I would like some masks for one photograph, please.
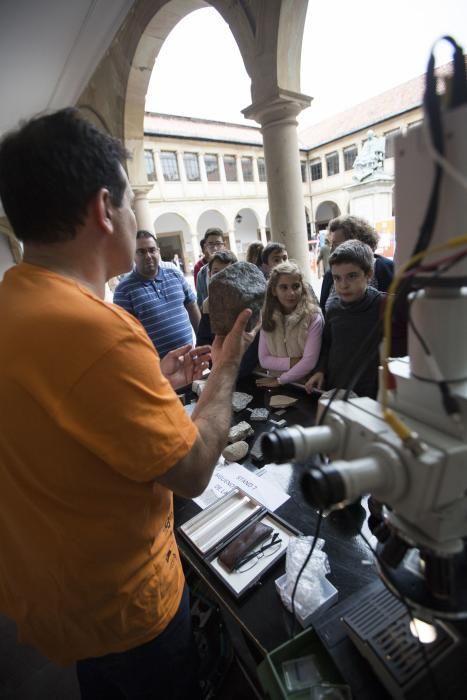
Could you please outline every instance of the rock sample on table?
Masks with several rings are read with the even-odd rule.
[[[236,462],[244,458],[248,452],[249,448],[248,444],[244,441],[239,441],[233,443],[229,445],[223,450],[222,455],[226,461],[231,462]]]
[[[240,392],[233,392],[232,397],[232,406],[234,411],[239,412],[245,409],[248,404],[253,400],[253,396],[246,393]]]
[[[281,395],[277,394],[270,397],[270,407],[275,408],[285,408],[297,402],[298,399],[285,395]]]
[[[258,323],[266,292],[266,281],[263,274],[255,264],[244,262],[238,262],[228,266],[213,277],[209,285],[209,312],[211,329],[214,334],[225,335],[230,332],[239,313],[246,308],[251,308],[253,313],[246,330],[252,330]]]
[[[268,419],[269,415],[269,410],[265,408],[254,408],[256,409],[252,409],[251,413],[250,418],[253,421],[265,421]]]
[[[230,429],[228,437],[229,442],[232,443],[245,440],[246,437],[248,437],[254,433],[254,431],[247,421],[241,421]]]

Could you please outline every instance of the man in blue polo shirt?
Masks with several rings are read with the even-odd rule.
[[[192,327],[196,335],[200,318],[200,312],[196,303],[196,298],[181,272],[171,263],[161,262],[156,237],[148,231],[142,230],[137,232],[136,243],[135,268],[116,287],[113,301],[140,320],[162,359],[169,351],[193,342]]]

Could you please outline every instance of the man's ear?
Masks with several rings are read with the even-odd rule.
[[[90,203],[90,209],[95,222],[102,231],[106,233],[113,233],[113,206],[111,202],[109,191],[105,188],[101,188],[93,197]]]

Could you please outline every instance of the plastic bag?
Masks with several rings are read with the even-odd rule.
[[[295,594],[294,605],[297,618],[303,621],[329,599],[329,583],[325,577],[330,572],[330,568],[327,554],[321,550],[325,540],[318,538],[313,553],[301,575]],[[278,580],[276,584],[283,603],[288,610],[292,613],[292,595],[296,580],[304,562],[309,553],[314,538],[301,536],[290,538],[286,558],[286,574]]]

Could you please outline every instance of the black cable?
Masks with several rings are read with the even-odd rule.
[[[417,633],[416,638],[419,644],[426,672],[432,683],[437,700],[442,700],[442,697],[436,676],[434,670],[431,665],[424,645],[421,641]],[[391,594],[395,597],[402,603],[406,610],[415,630],[417,629],[415,619],[409,604],[404,595],[397,588],[392,579],[392,584],[395,588],[395,592],[391,590]],[[387,566],[361,530],[360,530],[359,534],[370,550],[387,577],[389,579]]]
[[[296,579],[292,593],[291,600],[292,613],[293,617],[292,628],[292,632],[291,636],[293,637],[295,633],[296,616],[295,615],[295,598],[298,585],[300,579],[307,565],[310,560],[316,545],[318,539],[323,515],[323,511],[320,509],[318,513],[318,517],[313,538],[309,553],[307,555],[300,569]]]

